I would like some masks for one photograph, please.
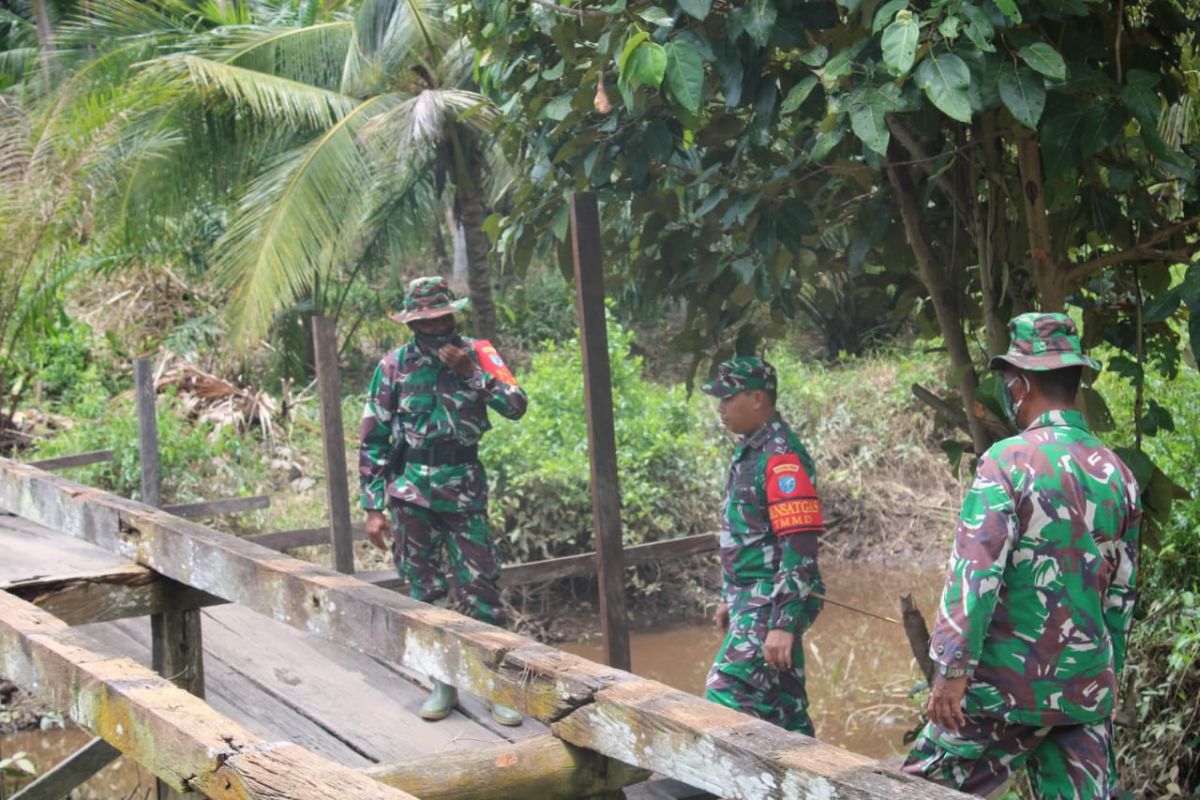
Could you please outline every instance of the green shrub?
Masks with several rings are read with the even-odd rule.
[[[483,441],[482,459],[490,471],[491,512],[510,560],[530,560],[576,553],[591,548],[592,524],[587,431],[582,389],[582,364],[577,341],[572,340],[559,347],[539,352],[519,378],[530,397],[529,411],[516,423],[496,417],[495,428]],[[622,504],[623,539],[627,545],[714,529],[724,475],[723,456],[697,421],[696,398],[689,399],[681,387],[663,387],[642,379],[642,359],[628,355],[633,336],[615,325],[610,325],[609,351],[611,360],[616,442]]]
[[[172,391],[158,397],[157,426],[163,503],[184,503],[252,493],[263,480],[264,473],[255,439],[240,437],[232,427],[194,421]],[[82,392],[72,409],[74,423],[53,438],[40,443],[25,459],[33,460],[103,449],[113,449],[113,461],[68,470],[64,474],[74,480],[132,498],[140,498],[140,458],[136,410],[131,393],[109,400],[102,386],[92,385]]]

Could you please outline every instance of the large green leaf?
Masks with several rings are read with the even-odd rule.
[[[996,6],[1012,23],[1017,24],[1022,23],[1022,16],[1018,6],[1016,0],[993,0]]]
[[[674,23],[674,17],[664,9],[658,6],[651,6],[637,12],[638,16],[652,24],[661,27],[673,27]]]
[[[971,81],[969,69],[960,57],[952,54],[936,56],[931,52],[921,63],[916,70],[915,77],[917,83],[932,103],[946,115],[960,122],[968,123],[971,119],[971,108],[969,98],[969,89]]]
[[[742,18],[743,28],[755,43],[761,46],[765,46],[770,38],[772,28],[776,20],[778,12],[772,0],[751,0],[744,8]]]
[[[920,29],[919,20],[911,11],[904,9],[897,13],[894,21],[884,31],[881,40],[883,58],[889,72],[894,76],[903,76],[910,70],[913,64],[919,39]]]
[[[1031,67],[1038,72],[1048,77],[1058,80],[1064,80],[1067,74],[1066,65],[1061,55],[1049,44],[1045,42],[1037,42],[1021,48],[1017,54]]]
[[[906,8],[908,4],[908,0],[889,0],[876,9],[872,27],[872,35],[876,34],[885,27],[892,21],[899,10]]]
[[[851,127],[856,136],[870,149],[882,155],[886,155],[890,134],[886,124],[886,99],[877,92],[870,92],[862,101],[851,105],[849,112]]]
[[[1020,123],[1031,129],[1035,129],[1045,107],[1046,95],[1043,79],[1027,68],[1010,64],[1003,67],[999,79],[999,91],[1001,99],[1006,107]]]
[[[815,76],[809,75],[802,79],[790,89],[783,102],[780,109],[780,115],[786,115],[792,113],[801,106],[811,93],[819,81]]]
[[[986,12],[982,9],[969,3],[963,3],[960,7],[960,12],[968,19],[969,23],[965,31],[966,35],[979,50],[986,52],[995,52],[995,47],[991,41],[994,34],[994,27]]]
[[[626,63],[626,69],[624,77],[631,86],[645,86],[656,87],[660,86],[665,76],[667,64],[667,53],[663,46],[656,43],[647,41],[638,46],[631,55]]]
[[[689,15],[699,20],[705,19],[711,11],[712,4],[712,0],[678,0],[679,8]]]
[[[704,80],[704,69],[701,57],[694,48],[675,42],[666,44],[666,80],[673,96],[685,109],[694,113],[699,111],[702,99]]]

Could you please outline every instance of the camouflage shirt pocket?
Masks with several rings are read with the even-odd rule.
[[[981,758],[985,749],[985,743],[971,739],[941,726],[934,724],[934,740],[939,748],[964,760],[975,760]]]

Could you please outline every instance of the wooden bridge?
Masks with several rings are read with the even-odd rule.
[[[110,760],[118,751],[150,770],[170,790],[223,798],[500,798],[609,797],[655,773],[720,796],[735,798],[893,798],[908,800],[965,797],[887,769],[868,758],[804,737],[627,672],[613,669],[228,534],[13,461],[0,458],[0,506],[13,514],[0,538],[0,672],[98,737],[91,757]],[[433,675],[475,695],[518,708],[531,718],[510,743],[487,719],[481,705],[467,703],[466,714],[429,726],[414,715],[423,694],[413,676]],[[132,658],[153,651],[155,672]],[[153,625],[133,622],[150,614]],[[204,658],[199,627],[204,618]]]

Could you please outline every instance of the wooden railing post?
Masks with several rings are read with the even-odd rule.
[[[354,570],[353,535],[350,518],[349,490],[347,476],[344,431],[342,417],[335,320],[329,317],[313,316],[312,326],[320,408],[320,417],[326,474],[327,495],[333,560],[331,566],[340,573],[351,574]]]
[[[181,596],[187,587],[172,581],[164,590],[164,611],[151,615],[152,665],[154,670],[180,687],[201,698],[204,694],[203,654],[200,609],[193,607],[185,607],[168,599]],[[161,507],[161,470],[158,445],[155,391],[151,360],[143,358],[134,362],[135,393],[138,418],[142,500],[148,505]],[[173,800],[184,796],[159,779],[157,785],[157,800]]]
[[[571,196],[570,212],[578,313],[584,373],[584,392],[588,426],[594,525],[600,587],[599,601],[607,664],[627,671],[631,664],[623,581],[624,570],[610,365],[608,357],[600,231],[596,196],[590,193],[576,193]]]

